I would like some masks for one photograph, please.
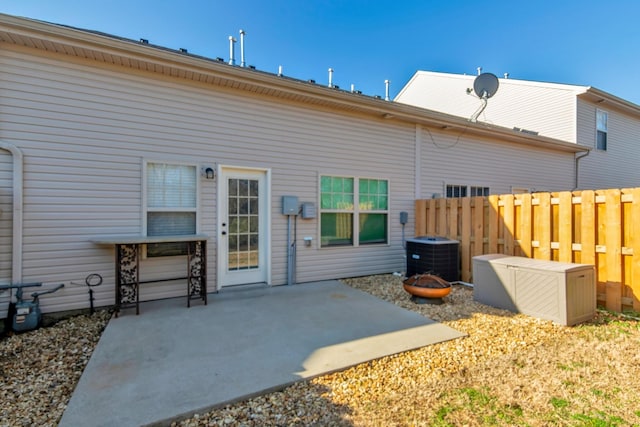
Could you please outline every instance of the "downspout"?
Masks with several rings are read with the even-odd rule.
[[[13,212],[12,251],[12,283],[16,284],[22,282],[22,249],[23,237],[22,233],[23,221],[23,154],[17,147],[4,141],[0,141],[0,149],[8,151],[12,154],[13,160]]]
[[[575,157],[575,184],[573,190],[574,191],[578,189],[579,187],[579,161],[590,154],[590,150],[582,154],[582,155]]]
[[[421,172],[422,164],[421,159],[422,137],[422,130],[421,126],[416,124],[415,127],[414,166],[414,197],[416,201],[422,197],[421,176]]]

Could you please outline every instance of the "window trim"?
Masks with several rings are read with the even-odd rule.
[[[199,166],[196,162],[180,161],[165,159],[148,158],[150,159],[143,159],[142,170],[142,191],[141,198],[142,226],[141,235],[148,236],[148,212],[191,212],[195,213],[195,234],[201,233],[201,193],[200,189],[201,185],[200,172]],[[148,197],[148,164],[157,164],[193,167],[196,175],[195,180],[196,185],[195,192],[196,202],[194,208],[155,208],[149,209],[147,197]],[[142,252],[142,258],[147,259],[147,245],[143,245]],[[185,255],[168,255],[166,256],[158,256],[157,258],[181,257]]]
[[[318,247],[321,249],[332,249],[362,247],[381,246],[390,246],[391,234],[390,224],[391,210],[391,180],[388,178],[368,176],[360,176],[337,173],[318,173],[318,197],[317,201],[318,205],[318,219],[317,223]],[[327,177],[348,178],[353,179],[353,188],[354,206],[352,210],[334,209],[322,209],[321,199],[322,195],[322,177]],[[352,216],[352,244],[340,245],[322,245],[322,213],[350,213]],[[360,210],[359,196],[360,196],[360,179],[365,179],[382,181],[386,181],[387,185],[387,210]],[[360,213],[371,214],[386,214],[386,242],[376,243],[360,243]]]

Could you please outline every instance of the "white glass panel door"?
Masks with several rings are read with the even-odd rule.
[[[267,282],[266,253],[268,235],[267,212],[267,194],[265,172],[261,171],[226,169],[222,171],[220,183],[220,233],[218,242],[220,282],[222,286]]]

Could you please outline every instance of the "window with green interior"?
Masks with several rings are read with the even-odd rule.
[[[188,164],[175,164],[146,161],[145,166],[145,185],[146,191],[144,207],[145,213],[145,231],[147,236],[180,235],[197,234],[197,197],[198,191],[197,166]],[[147,244],[146,257],[174,256],[186,254],[187,243],[162,243],[160,244]]]
[[[320,231],[322,247],[341,246],[355,246],[373,244],[388,244],[389,190],[388,180],[384,179],[331,176],[320,176]]]

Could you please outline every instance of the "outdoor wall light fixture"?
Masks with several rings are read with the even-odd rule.
[[[208,180],[213,180],[215,177],[215,172],[213,168],[208,166],[202,168],[202,177]]]

